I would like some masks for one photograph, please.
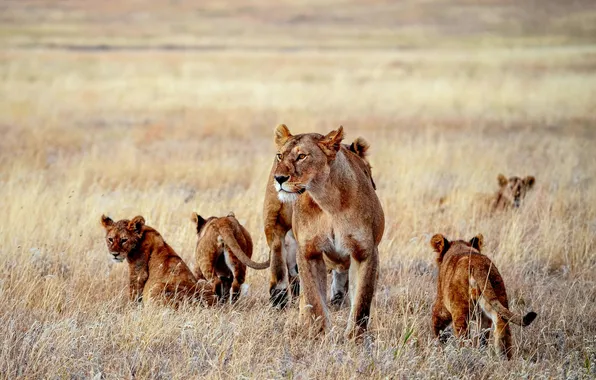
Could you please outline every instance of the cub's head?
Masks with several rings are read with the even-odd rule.
[[[518,208],[529,190],[533,187],[536,179],[532,176],[528,176],[524,178],[514,176],[507,179],[503,174],[499,174],[498,178],[499,188],[499,195],[511,205],[515,208]]]
[[[483,245],[483,235],[479,234],[471,239],[470,241],[458,240],[454,241],[450,241],[445,237],[441,234],[436,234],[431,238],[430,243],[431,246],[436,253],[437,254],[436,259],[438,265],[441,264],[446,253],[451,249],[463,248],[464,250],[471,251],[471,248],[480,253]]]
[[[116,262],[121,262],[125,260],[129,254],[138,244],[142,237],[142,232],[145,221],[142,216],[137,216],[131,220],[126,220],[126,219],[115,222],[110,218],[102,214],[101,223],[106,231],[106,243],[112,259]]]
[[[196,230],[196,232],[199,237],[200,238],[205,235],[207,229],[206,227],[210,221],[217,219],[217,217],[209,217],[206,219],[202,217],[202,216],[195,212],[193,212],[191,216],[191,220],[195,226]],[[229,213],[232,215],[233,217],[233,213]]]
[[[282,124],[275,128],[275,142],[277,149],[275,168],[273,172],[275,189],[281,202],[290,202],[294,200],[311,186],[325,181],[329,175],[330,169],[329,165],[335,158],[337,153],[340,149],[344,133],[342,126],[324,136],[316,133],[302,134],[293,136],[286,126]]]

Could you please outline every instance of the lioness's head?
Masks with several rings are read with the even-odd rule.
[[[141,216],[137,216],[130,220],[125,219],[115,222],[110,218],[102,214],[101,223],[106,231],[106,243],[112,259],[116,262],[120,262],[124,261],[132,250],[136,247],[142,236],[142,229],[145,224],[145,219]]]
[[[499,191],[499,195],[506,200],[509,204],[515,208],[519,207],[526,194],[533,186],[535,182],[535,178],[532,176],[528,176],[522,179],[522,178],[514,176],[508,179],[503,175],[499,173],[498,180],[500,189]]]
[[[465,249],[467,247],[468,249],[472,248],[480,254],[483,244],[483,235],[479,234],[468,241],[460,240],[453,241],[449,241],[446,237],[441,234],[436,234],[430,239],[430,244],[433,249],[437,254],[436,258],[437,264],[441,264],[443,260],[444,256],[452,247],[454,248],[459,246]]]
[[[275,128],[275,142],[277,149],[275,168],[273,172],[275,189],[281,202],[292,202],[315,182],[323,183],[327,178],[330,171],[329,165],[335,158],[340,148],[343,137],[343,127],[340,127],[324,136],[316,133],[292,135],[286,126],[282,124]]]

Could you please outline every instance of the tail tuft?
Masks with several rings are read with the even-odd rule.
[[[537,315],[534,311],[530,312],[523,317],[523,325],[521,326],[527,326],[531,324],[537,316]]]

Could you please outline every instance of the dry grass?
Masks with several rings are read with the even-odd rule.
[[[5,2],[1,5],[0,50],[0,277],[0,378],[186,378],[467,378],[587,378],[596,376],[596,155],[596,81],[595,10],[592,2],[576,2],[563,8],[552,1],[535,10],[531,2],[449,3],[332,2],[275,6],[263,0],[244,6],[215,2],[196,7],[190,1],[156,2],[150,11],[133,2],[99,2],[87,13],[80,2]],[[213,309],[169,310],[131,307],[126,300],[126,266],[110,264],[98,218],[103,212],[120,219],[142,214],[191,266],[195,239],[188,216],[193,210],[205,215],[222,215],[232,209],[252,234],[258,260],[267,256],[260,210],[273,151],[272,128],[283,121],[295,132],[325,132],[343,123],[350,140],[361,134],[371,143],[373,172],[387,220],[381,250],[381,274],[373,312],[370,343],[360,346],[338,339],[348,317],[345,308],[332,314],[335,330],[325,339],[306,341],[286,338],[285,321],[297,319],[297,306],[281,313],[267,308],[268,273],[248,271],[249,293],[240,304]],[[515,359],[506,363],[484,350],[436,345],[429,327],[436,278],[428,238],[438,231],[455,238],[484,233],[488,252],[505,278],[514,311],[535,310],[540,317],[529,328],[514,328]],[[521,211],[485,217],[471,201],[475,193],[495,191],[497,173],[537,176],[537,185]],[[437,212],[438,198],[451,193],[452,205],[444,212]]]

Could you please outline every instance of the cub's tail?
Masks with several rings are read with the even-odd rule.
[[[530,312],[523,316],[519,314],[511,312],[511,311],[501,304],[494,290],[491,285],[490,281],[486,281],[482,280],[479,282],[475,279],[474,275],[470,275],[470,286],[480,292],[481,296],[500,317],[506,321],[525,327],[532,323],[537,316],[535,312]],[[488,274],[476,275],[477,278],[482,279],[487,278]],[[489,314],[489,310],[484,310]]]
[[[266,262],[259,263],[254,261],[246,255],[239,245],[235,238],[232,230],[227,227],[219,228],[219,233],[224,243],[241,262],[245,265],[256,270],[260,270],[268,268],[270,264],[269,258]]]

